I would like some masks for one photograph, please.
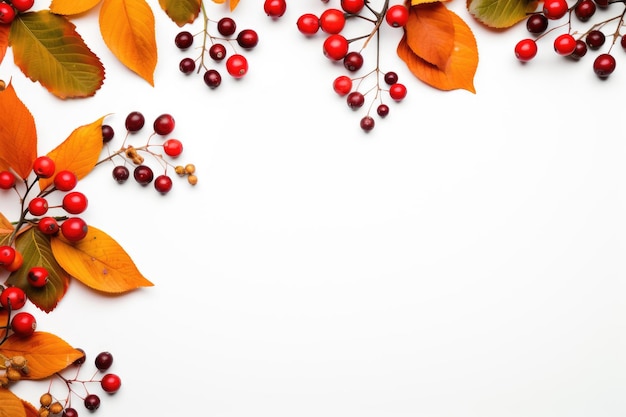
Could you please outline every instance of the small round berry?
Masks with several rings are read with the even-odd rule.
[[[407,89],[405,85],[400,83],[396,83],[389,87],[389,93],[391,98],[396,101],[400,101],[404,99],[406,97],[407,93]]]
[[[577,60],[585,56],[588,50],[587,43],[586,45],[585,41],[579,39],[579,40],[576,41],[576,47],[573,53],[569,55],[569,57],[575,60]]]
[[[337,34],[341,32],[345,26],[346,20],[343,10],[332,8],[331,9],[327,9],[320,15],[319,20],[319,25],[322,30],[323,31],[328,34]]]
[[[62,417],[78,417],[78,411],[75,409],[71,407],[68,407],[63,410]]]
[[[554,41],[554,49],[558,54],[563,56],[567,56],[573,53],[576,48],[576,41],[574,37],[569,33],[565,33],[558,36]]]
[[[156,180],[155,178],[154,186],[157,191],[163,194],[165,194],[169,192],[172,188],[173,184],[172,179],[168,176],[164,174],[157,176]]]
[[[236,23],[232,18],[228,17],[222,17],[217,23],[217,29],[219,33],[223,36],[230,36],[234,34],[236,30]]]
[[[384,80],[386,84],[391,85],[397,83],[399,78],[397,73],[392,71],[391,71],[384,73]]]
[[[11,0],[11,3],[16,10],[20,13],[22,13],[27,11],[31,9],[34,5],[34,0]]]
[[[82,356],[74,360],[72,364],[77,366],[81,365],[86,362],[86,355],[85,351],[81,348],[76,348],[76,350],[83,354],[82,355]]]
[[[52,217],[43,217],[38,221],[37,226],[42,233],[46,235],[54,235],[58,233],[60,229],[59,225],[56,219]]]
[[[33,166],[33,171],[38,177],[43,178],[48,178],[52,177],[54,173],[56,168],[55,163],[50,157],[46,156],[40,156],[35,159]]]
[[[16,178],[14,174],[13,173],[9,171],[3,170],[4,171],[0,171],[0,189],[9,189],[15,186],[16,182]]]
[[[241,78],[247,73],[248,69],[248,65],[247,60],[243,55],[239,54],[233,54],[227,59],[226,64],[226,68],[228,73],[233,77],[237,79]]]
[[[153,170],[149,166],[145,165],[138,165],[134,170],[133,175],[136,182],[142,185],[146,185],[153,181],[154,175]]]
[[[171,138],[167,140],[163,143],[164,151],[168,156],[174,157],[178,157],[181,154],[183,150],[183,146],[181,141],[177,139]]]
[[[0,305],[5,309],[18,310],[24,307],[27,301],[27,297],[23,289],[19,287],[5,287],[0,294]]]
[[[353,14],[357,14],[362,10],[365,5],[365,0],[341,0],[340,4],[342,9],[347,13]]]
[[[224,44],[218,43],[216,43],[210,46],[208,52],[211,58],[216,61],[221,61],[226,57],[227,53],[226,46],[225,48]]]
[[[143,128],[145,122],[145,118],[142,113],[137,111],[133,111],[127,115],[125,121],[125,125],[126,129],[130,132],[136,132]]]
[[[0,24],[9,24],[15,19],[16,13],[14,8],[9,4],[5,2],[0,2]]]
[[[344,57],[343,62],[345,68],[349,71],[353,72],[357,71],[363,67],[364,59],[361,53],[356,51],[351,51]]]
[[[73,189],[77,185],[78,179],[75,173],[69,170],[61,170],[55,174],[53,182],[56,189],[62,191],[69,191]]]
[[[585,39],[586,44],[590,49],[595,50],[599,49],[605,42],[606,38],[603,32],[599,30],[595,29],[590,31],[587,35]]]
[[[363,106],[365,101],[364,95],[360,92],[356,91],[352,91],[354,92],[349,93],[347,97],[346,101],[349,107],[353,109],[357,109]]]
[[[43,197],[36,197],[29,201],[28,210],[32,215],[37,216],[41,216],[45,214],[48,210],[49,206],[47,200]]]
[[[154,131],[159,135],[168,135],[174,130],[175,126],[175,121],[173,117],[169,114],[161,114],[154,120],[153,125]]]
[[[110,352],[106,351],[104,351],[99,353],[96,357],[94,361],[94,363],[97,369],[101,371],[104,371],[108,369],[112,366],[113,362],[113,356]]]
[[[86,197],[82,192],[77,191],[73,191],[68,193],[63,197],[62,202],[62,206],[64,210],[71,214],[79,214],[85,211],[88,205],[88,201]]]
[[[377,113],[380,117],[384,118],[385,117],[389,114],[389,109],[388,105],[384,104],[380,104],[377,108]]]
[[[375,126],[375,120],[370,116],[366,116],[361,119],[360,124],[361,129],[362,129],[367,132],[367,131],[371,131]]]
[[[580,21],[585,22],[589,20],[595,13],[597,9],[596,3],[592,0],[581,0],[575,5],[574,12],[576,16]]]
[[[528,32],[535,34],[539,34],[544,33],[550,23],[548,19],[544,14],[536,13],[529,16],[526,22],[526,27]]]
[[[88,394],[84,399],[84,405],[88,410],[93,411],[99,408],[101,401],[98,395],[94,394]]]
[[[536,41],[534,39],[530,39],[526,38],[528,39],[523,39],[518,42],[515,47],[514,51],[517,59],[522,62],[527,62],[533,59],[536,55],[538,50]]]
[[[122,165],[117,165],[119,166],[115,166],[112,172],[113,177],[119,184],[123,183],[128,179],[130,175],[130,171],[127,167]]]
[[[305,13],[298,18],[297,23],[297,27],[299,31],[303,34],[307,36],[311,36],[317,33],[319,29],[319,18],[315,15],[311,13]]]
[[[191,73],[195,70],[196,66],[196,64],[195,60],[189,57],[185,57],[180,61],[179,65],[179,69],[182,73],[186,74],[190,74]]]
[[[35,332],[37,325],[35,317],[31,313],[27,312],[20,312],[15,314],[11,320],[11,328],[16,335],[20,337],[29,337]]]
[[[604,8],[608,7],[609,3],[609,0],[594,0],[598,7],[603,8]]]
[[[179,49],[184,50],[188,48],[193,44],[194,38],[194,37],[190,32],[186,31],[180,31],[175,37],[175,44]]]
[[[252,29],[244,29],[237,34],[236,41],[241,47],[245,49],[252,49],[257,45],[259,40],[258,33]]]
[[[51,405],[53,400],[53,399],[52,395],[48,392],[47,392],[40,396],[40,405],[44,407],[47,407]]]
[[[68,241],[73,242],[77,242],[85,238],[89,230],[88,226],[85,221],[81,218],[77,217],[71,217],[61,222],[61,233]]]
[[[213,69],[208,69],[203,76],[204,81],[206,85],[212,89],[217,88],[220,84],[221,86],[222,79],[221,75],[217,70]]]
[[[114,135],[114,130],[111,125],[103,124],[101,128],[102,129],[103,143],[107,143],[109,142],[113,139]]]
[[[49,273],[47,269],[43,267],[39,266],[31,267],[27,274],[27,281],[33,286],[38,288],[43,287],[47,284],[49,277]]]
[[[543,7],[543,13],[548,19],[552,20],[556,20],[562,18],[566,14],[569,9],[568,5],[567,0],[544,0]]]
[[[265,0],[264,5],[264,10],[267,15],[273,18],[278,18],[284,15],[286,11],[287,5],[286,0]]]
[[[191,174],[195,173],[196,169],[195,165],[193,164],[186,164],[184,168],[184,172],[187,174]]]
[[[16,251],[12,246],[6,245],[1,245],[0,248],[0,266],[5,266],[11,264],[14,260],[16,256]]]
[[[12,272],[17,271],[23,264],[23,256],[20,251],[15,251],[15,257],[13,261],[13,262],[4,265],[4,267],[7,271]]]
[[[351,78],[347,76],[343,75],[336,78],[333,83],[333,88],[336,93],[341,96],[345,96],[352,90],[353,82]]]
[[[325,56],[331,60],[336,61],[343,59],[347,55],[349,47],[349,43],[345,37],[339,34],[331,34],[324,40],[323,47],[323,52]]]
[[[594,61],[593,66],[594,71],[598,77],[603,78],[607,77],[615,71],[616,65],[616,60],[611,54],[607,53],[599,54]]]
[[[121,385],[121,380],[119,376],[115,374],[109,373],[103,376],[100,382],[102,389],[106,392],[112,394],[116,392],[120,389]]]
[[[624,35],[622,35],[620,39],[620,43],[622,47],[622,48],[626,49],[626,34]]]
[[[409,9],[405,6],[401,4],[397,4],[389,7],[385,15],[385,19],[388,24],[393,27],[403,27],[407,24],[409,17]]]

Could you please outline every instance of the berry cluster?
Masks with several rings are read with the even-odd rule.
[[[136,182],[144,186],[153,183],[155,190],[163,194],[169,193],[173,186],[172,176],[167,170],[172,167],[177,175],[186,177],[189,184],[194,185],[198,182],[194,164],[176,165],[171,163],[168,158],[176,159],[183,153],[183,143],[178,139],[169,136],[175,128],[175,120],[171,114],[162,114],[156,117],[153,122],[153,131],[143,145],[136,146],[128,144],[129,138],[143,129],[146,121],[145,117],[140,111],[132,111],[125,118],[125,136],[121,147],[106,158],[101,160],[98,164],[108,161],[115,163],[112,172],[113,179],[121,184],[126,182],[131,176],[130,164],[133,170],[133,177]],[[103,142],[108,145],[115,136],[115,130],[111,125],[105,124],[102,127]],[[144,155],[153,157],[162,167],[163,172],[155,176],[155,171],[145,160]],[[155,136],[163,138],[162,143],[158,144],[150,143]]]
[[[199,51],[194,57],[185,57],[179,63],[179,69],[184,74],[190,74],[194,72],[203,73],[203,80],[209,88],[214,89],[220,86],[222,82],[222,72],[215,67],[224,61],[226,72],[235,79],[240,79],[248,73],[248,61],[246,57],[238,48],[248,51],[256,47],[259,41],[258,33],[251,28],[238,29],[236,21],[230,17],[223,17],[218,20],[210,20],[202,3],[203,23],[203,31],[193,34],[185,29],[177,33],[174,40],[175,45],[181,50],[185,51],[192,47],[197,36],[203,40]]]
[[[612,48],[619,40],[622,48],[626,50],[626,35],[623,31],[625,10],[623,1],[595,0],[577,0],[571,5],[565,0],[545,0],[540,10],[530,14],[526,21],[526,28],[533,37],[522,39],[516,45],[514,51],[517,58],[523,62],[531,61],[538,53],[538,41],[551,32],[561,29],[566,29],[553,39],[553,48],[556,54],[576,60],[580,60],[590,51],[598,51],[594,59],[592,67],[596,75],[601,78],[606,78],[616,70],[616,61]],[[616,15],[599,22],[591,21],[598,9],[607,9],[617,3],[622,3],[622,10]],[[573,15],[579,24],[589,23],[589,27],[583,31],[573,30]],[[607,42],[607,38],[611,40],[607,50],[601,51]],[[556,22],[556,25],[549,29],[551,22]],[[611,23],[616,26],[612,29],[608,28]],[[559,22],[567,17],[566,22]]]
[[[403,28],[409,19],[409,9],[403,4],[389,5],[389,0],[385,1],[381,10],[374,10],[368,0],[341,0],[340,8],[328,8],[319,15],[308,13],[301,15],[296,22],[298,30],[307,37],[312,37],[321,32],[324,36],[322,51],[324,56],[333,62],[341,62],[350,75],[340,75],[333,82],[332,88],[338,95],[345,97],[348,107],[354,110],[362,108],[366,103],[367,95],[371,96],[369,108],[359,122],[361,127],[365,132],[374,129],[375,121],[372,112],[376,104],[376,113],[381,119],[389,115],[389,107],[384,101],[383,92],[396,103],[406,98],[407,91],[406,86],[398,81],[398,74],[393,71],[382,71],[379,64],[380,58],[380,30],[383,23],[395,28]],[[374,68],[361,75],[355,75],[363,68],[365,61],[363,53],[372,39],[376,44],[376,63]],[[370,22],[373,26],[372,30],[356,36],[344,36],[347,21]],[[358,48],[350,47],[358,41],[363,41]]]
[[[0,24],[8,25],[14,20],[17,14],[25,12],[31,9],[34,5],[34,0],[5,0],[0,2]]]

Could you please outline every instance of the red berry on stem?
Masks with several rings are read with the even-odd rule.
[[[62,200],[62,206],[64,210],[71,214],[79,214],[85,211],[88,205],[88,201],[85,195],[81,192],[77,191],[67,193]]]
[[[177,139],[171,138],[167,140],[163,143],[164,151],[168,156],[175,157],[179,156],[182,152],[183,150],[183,146],[181,141]]]
[[[377,113],[380,117],[384,118],[385,117],[389,114],[389,107],[385,104],[380,104],[377,108]]]
[[[33,171],[38,177],[43,178],[49,178],[53,176],[56,168],[55,163],[50,157],[46,156],[40,156],[35,159],[33,166]]]
[[[323,31],[329,34],[337,34],[341,32],[345,26],[346,21],[345,17],[344,12],[338,9],[327,9],[320,15],[319,20],[319,25],[322,30]]]
[[[278,18],[284,15],[286,11],[287,5],[286,0],[265,0],[264,5],[264,10],[267,15],[273,18]]]
[[[168,176],[164,174],[160,175],[155,179],[154,186],[157,191],[163,194],[165,194],[169,192],[172,188],[173,184],[172,179]]]
[[[358,14],[363,8],[365,4],[365,0],[341,0],[341,8],[346,12],[352,14]]]
[[[113,356],[110,352],[106,351],[102,352],[100,352],[96,357],[94,361],[94,363],[97,369],[101,371],[104,371],[108,369],[112,366],[113,360]]]
[[[526,22],[526,27],[529,32],[535,34],[540,34],[544,32],[547,28],[549,24],[548,18],[544,14],[536,13],[529,16]]]
[[[531,39],[523,39],[517,43],[514,50],[516,58],[523,62],[527,62],[531,60],[536,56],[538,48],[535,40]]]
[[[400,101],[404,99],[406,97],[407,93],[407,89],[405,85],[400,83],[396,83],[389,87],[389,93],[391,98],[396,101]]]
[[[3,170],[4,171],[0,171],[0,189],[9,189],[15,186],[16,182],[16,178],[14,174],[13,173],[9,171]]]
[[[86,408],[91,411],[93,411],[99,408],[101,401],[99,397],[95,394],[89,394],[84,398],[84,402],[85,408]]]
[[[182,73],[186,74],[190,74],[191,73],[195,70],[196,66],[195,60],[191,58],[187,57],[185,57],[180,61],[179,65],[179,69]]]
[[[363,106],[365,101],[365,97],[362,93],[357,91],[354,91],[349,94],[348,95],[346,101],[349,107],[353,109],[357,109]]]
[[[183,50],[189,48],[193,43],[194,38],[192,34],[190,32],[186,31],[180,31],[175,37],[175,44],[179,49]]]
[[[173,117],[169,114],[162,114],[157,117],[153,123],[154,132],[160,135],[167,135],[173,131],[175,127],[175,121]]]
[[[115,167],[114,168],[112,172],[113,177],[119,184],[123,183],[128,179],[130,175],[130,171],[129,170],[126,166],[120,165]]]
[[[226,47],[222,44],[220,43],[216,43],[210,46],[208,52],[211,58],[216,61],[221,61],[226,57],[227,53]]]
[[[137,111],[133,111],[127,115],[125,121],[125,125],[126,129],[130,132],[136,132],[143,128],[145,122],[145,118],[142,113]]]
[[[59,225],[56,219],[52,217],[43,217],[38,221],[37,226],[42,233],[46,235],[54,235],[58,233],[60,229]]]
[[[315,15],[311,13],[305,13],[298,18],[297,23],[297,27],[300,32],[305,35],[311,36],[318,32],[319,28],[319,18]]]
[[[366,116],[361,119],[360,123],[360,127],[365,131],[371,131],[375,126],[375,120],[370,116]]]
[[[333,88],[336,93],[341,96],[347,95],[352,89],[353,83],[350,77],[343,75],[336,78],[333,83]]]
[[[354,72],[359,70],[363,65],[364,59],[361,53],[356,51],[351,51],[344,57],[343,62],[345,68],[349,71]]]
[[[16,13],[14,8],[9,4],[5,2],[0,2],[0,24],[9,24],[15,19]]]
[[[608,53],[604,53],[599,55],[598,55],[594,61],[593,66],[594,71],[598,77],[603,78],[607,77],[615,71],[616,65],[616,61],[614,57]]]
[[[543,13],[548,19],[552,20],[556,20],[562,18],[568,12],[569,8],[567,0],[544,0],[543,7]]]
[[[255,47],[258,43],[259,39],[257,32],[252,29],[245,29],[238,33],[236,40],[238,44],[243,48],[247,49],[251,49]]]
[[[34,0],[11,0],[11,3],[16,10],[21,13],[21,12],[25,12],[31,9],[34,5]]]
[[[205,72],[203,79],[206,85],[211,88],[217,88],[221,83],[222,79],[221,75],[217,70],[213,69],[210,69]]]
[[[54,184],[55,188],[61,191],[69,191],[73,189],[77,184],[78,180],[76,174],[69,170],[60,170],[54,177]]]
[[[47,269],[43,267],[39,266],[31,267],[27,274],[27,279],[30,284],[35,287],[39,288],[45,286],[49,278],[49,274]]]
[[[77,242],[85,238],[87,234],[89,229],[87,224],[82,218],[76,217],[70,217],[62,222],[61,227],[61,232],[64,237],[69,241],[73,242]]]
[[[576,47],[576,41],[574,37],[570,34],[566,33],[567,34],[562,34],[557,37],[554,41],[554,49],[558,54],[563,56],[567,56],[571,54],[575,51]]]
[[[26,305],[27,297],[25,291],[18,287],[5,287],[0,294],[0,305],[5,309],[18,310],[24,307],[25,303]]]
[[[595,13],[597,9],[596,3],[592,0],[582,0],[575,5],[574,12],[576,16],[580,21],[585,22],[589,20]]]
[[[28,210],[32,215],[37,216],[41,216],[45,214],[48,210],[48,203],[46,199],[42,197],[36,197],[29,201]]]
[[[220,34],[224,36],[230,36],[235,33],[237,27],[236,23],[232,18],[228,17],[222,17],[217,23],[217,29]]]
[[[227,71],[232,77],[237,78],[242,78],[246,74],[248,70],[248,66],[247,59],[242,55],[238,54],[234,54],[229,57],[226,62],[226,67]]]
[[[154,175],[153,170],[149,166],[145,165],[138,165],[134,170],[133,175],[136,182],[142,185],[146,185],[153,181]]]
[[[393,27],[403,27],[407,24],[409,17],[409,10],[406,6],[399,4],[389,7],[385,15],[385,19],[388,24]]]
[[[16,256],[16,250],[11,246],[6,245],[2,245],[1,247],[0,245],[0,266],[5,266],[11,264],[14,260]]]
[[[106,392],[112,394],[116,392],[120,389],[121,385],[121,380],[119,376],[115,374],[109,373],[110,374],[105,374],[102,378],[100,382],[102,389]]]
[[[323,44],[323,52],[326,57],[332,60],[337,61],[343,59],[347,55],[349,47],[349,43],[345,37],[339,34],[332,34],[326,38]]]
[[[19,312],[12,318],[11,323],[11,328],[15,334],[21,337],[29,337],[35,332],[37,325],[35,317],[31,313],[25,312]]]

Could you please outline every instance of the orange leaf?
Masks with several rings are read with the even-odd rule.
[[[62,371],[83,355],[81,351],[75,349],[62,339],[53,334],[45,332],[37,331],[29,337],[25,338],[14,335],[10,336],[0,347],[0,353],[8,357],[19,355],[26,357],[29,372],[25,379],[40,380],[51,376],[58,372]]]
[[[90,124],[81,126],[76,129],[60,144],[46,155],[55,160],[56,171],[67,170],[74,172],[79,180],[85,177],[95,166],[97,162],[103,146],[102,133],[102,124],[104,117],[103,117]],[[40,189],[43,190],[53,183],[53,177],[39,180]]]
[[[9,41],[10,25],[0,25],[0,63],[2,62],[5,56],[8,49],[9,43]]]
[[[52,13],[63,15],[74,15],[86,12],[95,7],[101,0],[52,0],[50,4],[49,8]]]
[[[180,28],[186,24],[194,22],[199,14],[201,9],[202,0],[159,0],[159,3],[162,9],[174,23],[175,22]]]
[[[113,294],[125,293],[140,287],[152,286],[153,284],[140,273],[132,260],[122,247],[112,238],[104,232],[90,225],[89,232],[84,239],[74,243],[69,242],[60,236],[51,239],[51,246],[53,254],[60,266],[70,275],[89,287],[102,292]]]
[[[22,400],[16,396],[13,392],[5,388],[0,388],[0,417],[27,417],[27,416]]]
[[[230,0],[230,10],[233,11],[237,6],[239,2],[239,0]]]
[[[0,235],[5,234],[9,234],[14,230],[14,226],[12,224],[4,215],[4,214],[0,213]]]
[[[448,11],[451,17],[455,31],[454,36],[454,47],[451,55],[445,65],[438,67],[428,62],[416,54],[408,44],[406,36],[402,38],[397,49],[398,56],[406,63],[410,71],[419,79],[433,87],[443,90],[463,89],[476,93],[473,82],[478,63],[478,53],[476,41],[472,32],[465,22],[452,11]]]
[[[150,6],[143,0],[103,0],[99,16],[100,29],[104,41],[113,54],[126,66],[154,86],[154,73],[157,61],[157,52],[154,15]]]
[[[455,28],[449,11],[441,2],[435,2],[411,7],[408,21],[405,27],[406,31],[406,42],[413,52],[421,58],[431,64],[439,68],[445,67],[453,51],[454,45]]]
[[[30,175],[32,169],[32,164],[37,156],[37,138],[36,129],[33,116],[23,103],[18,97],[11,83],[8,84],[4,90],[0,91],[0,169],[11,169],[24,180]]]
[[[33,406],[33,405],[26,401],[22,401],[22,403],[24,407],[26,415],[26,417],[40,417],[40,414],[38,409]]]

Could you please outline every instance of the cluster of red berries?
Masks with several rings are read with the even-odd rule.
[[[590,21],[598,9],[606,9],[613,3],[608,0],[577,0],[570,6],[567,0],[544,0],[541,10],[531,14],[526,21],[526,28],[533,36],[519,41],[516,45],[514,51],[517,58],[523,62],[531,61],[538,53],[538,41],[552,31],[566,27],[568,31],[558,34],[553,40],[553,48],[556,54],[576,60],[580,60],[590,51],[599,51],[606,43],[607,38],[605,27],[612,22],[616,22],[616,29],[609,32],[612,42],[606,51],[597,53],[593,63],[593,70],[598,77],[606,78],[616,70],[616,60],[612,50],[613,45],[619,40],[622,48],[626,50],[626,34],[621,34],[620,31],[623,25],[623,9],[619,14],[601,22],[595,22],[585,31],[574,31],[572,23],[572,15],[576,18],[579,23],[585,23]],[[549,29],[550,24],[561,20],[567,17],[567,23],[560,23]]]
[[[121,387],[121,379],[117,374],[108,372],[113,363],[113,355],[107,351],[103,351],[96,356],[94,363],[98,371],[103,374],[100,378],[93,377],[86,380],[78,379],[78,377],[67,378],[60,374],[56,374],[63,382],[66,386],[67,390],[67,398],[60,400],[54,397],[50,390],[40,396],[39,417],[61,416],[62,417],[79,417],[78,409],[72,405],[72,397],[76,396],[82,400],[84,408],[92,412],[98,409],[101,404],[101,396],[87,389],[87,383],[95,383],[99,384],[103,391],[108,394],[115,394]],[[84,353],[83,355],[72,364],[79,368],[86,362],[86,356],[82,349],[77,349]],[[85,389],[85,393],[80,393],[76,392],[74,387],[78,384],[82,385]]]
[[[376,41],[376,67],[360,76],[352,75],[340,75],[333,82],[333,90],[339,95],[345,97],[348,107],[354,110],[362,108],[365,104],[367,95],[373,95],[369,108],[360,121],[361,128],[365,131],[371,131],[375,126],[375,120],[371,114],[376,102],[376,114],[383,119],[389,114],[389,106],[384,103],[382,92],[386,92],[392,100],[398,102],[403,100],[407,93],[406,85],[398,82],[398,74],[393,71],[382,71],[379,66],[380,44],[379,31],[383,22],[394,28],[403,28],[409,20],[409,9],[403,4],[390,5],[386,1],[381,11],[374,10],[367,0],[341,0],[340,8],[328,8],[318,16],[313,13],[306,13],[300,16],[296,22],[298,30],[305,36],[312,37],[321,32],[324,36],[322,48],[323,55],[333,62],[341,62],[348,73],[357,73],[363,68],[365,60],[363,53],[370,40]],[[373,30],[363,35],[347,38],[344,34],[347,22],[354,19],[360,22],[367,21],[373,23]],[[360,40],[364,40],[359,49],[350,47],[353,43]],[[366,80],[370,80],[374,78],[374,85],[367,84]]]
[[[172,177],[167,170],[172,167],[177,175],[186,177],[189,184],[194,185],[198,183],[194,164],[178,165],[172,164],[167,158],[177,159],[183,152],[183,144],[178,138],[168,137],[173,131],[175,127],[175,120],[171,114],[162,114],[156,117],[153,122],[153,130],[145,144],[138,146],[127,144],[130,136],[135,134],[142,130],[146,121],[145,117],[140,111],[131,111],[125,119],[125,128],[126,134],[122,145],[118,150],[99,162],[111,161],[121,159],[123,163],[115,163],[112,173],[114,180],[121,184],[126,182],[131,177],[131,171],[128,166],[134,167],[132,174],[135,181],[144,186],[153,183],[155,190],[163,194],[169,193],[173,186]],[[103,124],[102,129],[103,140],[106,145],[111,142],[115,135],[115,131],[111,125]],[[164,171],[160,174],[155,176],[155,170],[145,161],[144,154],[149,155],[159,162]],[[155,136],[163,137],[162,143],[154,144],[149,141]]]
[[[4,326],[0,326],[0,341],[4,341],[12,334],[25,338],[31,336],[35,331],[37,327],[36,317],[28,311],[21,311],[25,306],[27,302],[27,296],[25,292],[22,288],[15,286],[0,286],[0,310],[7,312],[7,322]],[[44,268],[36,267],[30,270],[28,274],[28,279],[30,284],[32,272],[34,278],[37,282],[32,286],[41,286],[40,283],[47,281],[47,272]],[[0,250],[6,256],[8,246],[1,246]]]
[[[0,24],[10,24],[16,18],[17,14],[25,12],[31,9],[34,5],[34,0],[4,0],[0,2]]]
[[[175,45],[181,50],[185,51],[192,47],[197,36],[203,38],[199,53],[194,57],[184,57],[179,64],[179,68],[182,73],[187,74],[203,72],[203,80],[209,88],[214,89],[222,84],[222,72],[215,67],[224,61],[226,72],[235,79],[240,79],[248,73],[248,61],[245,55],[239,51],[238,47],[248,51],[256,47],[259,41],[258,33],[254,30],[249,28],[239,30],[236,21],[230,17],[223,17],[216,21],[211,20],[205,16],[203,30],[195,35],[186,30],[177,33],[174,40]],[[215,25],[218,35],[213,35],[209,25]]]

